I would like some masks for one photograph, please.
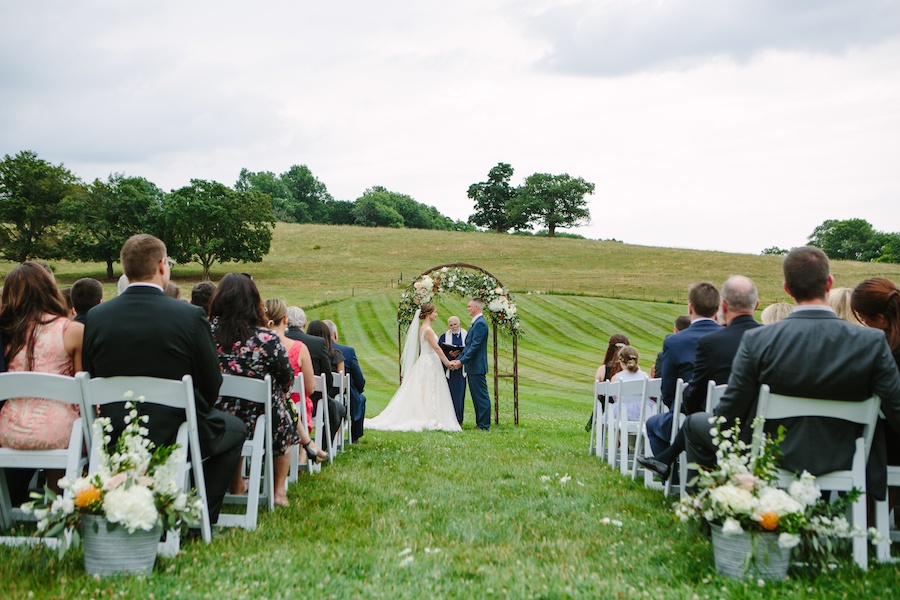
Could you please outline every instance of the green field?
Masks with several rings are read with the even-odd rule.
[[[779,595],[794,597],[894,597],[899,568],[874,565],[866,575],[847,567],[818,577],[800,576],[766,587],[724,580],[715,575],[709,542],[696,530],[673,523],[668,500],[621,478],[588,454],[588,438],[582,427],[589,413],[591,381],[611,333],[624,332],[641,353],[641,365],[648,370],[676,315],[686,312],[687,285],[705,278],[720,285],[730,274],[744,274],[757,281],[763,305],[787,299],[781,288],[780,258],[631,246],[612,242],[499,235],[280,224],[269,257],[260,264],[215,266],[213,279],[231,270],[251,272],[265,297],[281,297],[306,309],[310,318],[330,318],[339,324],[342,342],[356,347],[367,380],[368,414],[373,416],[387,403],[398,382],[396,308],[402,288],[418,274],[442,263],[465,262],[487,269],[514,292],[525,333],[519,343],[520,427],[513,426],[509,389],[504,389],[499,425],[486,435],[472,430],[473,412],[469,402],[463,434],[370,432],[318,476],[303,479],[288,491],[293,507],[262,515],[258,532],[229,531],[208,546],[190,542],[176,561],[160,561],[152,578],[94,581],[80,571],[80,554],[74,552],[60,562],[48,552],[0,549],[0,593],[6,597],[157,597],[246,597],[289,598],[313,594],[327,598],[506,597],[562,598],[567,597],[734,598]],[[837,285],[850,286],[876,273],[900,281],[900,265],[833,263]],[[82,276],[102,277],[103,266],[51,262],[63,286]],[[197,265],[178,265],[172,273],[186,293],[201,274]],[[453,313],[466,319],[463,297],[440,297],[441,320]],[[604,516],[623,522],[621,527],[599,523]]]

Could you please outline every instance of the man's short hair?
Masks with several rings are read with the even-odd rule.
[[[290,306],[287,310],[288,326],[291,327],[305,328],[307,322],[307,318],[304,310],[295,306]]]
[[[204,281],[194,285],[191,290],[191,304],[203,308],[204,312],[208,313],[209,302],[216,289],[216,284],[211,281]]]
[[[81,278],[74,283],[71,288],[71,297],[72,305],[77,315],[85,315],[90,309],[102,302],[103,290],[101,282],[93,278]]]
[[[688,328],[691,324],[691,320],[689,315],[679,315],[675,320],[674,327],[677,331],[681,331]]]
[[[819,299],[824,300],[827,293],[828,281],[830,274],[828,257],[821,249],[810,246],[803,246],[792,249],[785,257],[783,263],[783,271],[786,287],[793,298],[798,302]]]
[[[337,327],[333,320],[323,320],[324,323],[328,328],[332,336],[335,336],[337,332]]]
[[[721,296],[723,301],[728,304],[729,310],[736,312],[754,312],[758,303],[758,292],[756,287],[750,279],[742,276],[731,276],[723,285]]]
[[[699,316],[711,318],[715,316],[720,306],[720,296],[718,290],[712,283],[706,282],[699,282],[692,285],[689,289],[689,294],[688,298],[694,312]]]
[[[479,297],[473,297],[472,296],[471,301],[475,303],[479,306],[479,308],[483,309],[485,305],[485,303],[483,299]]]
[[[158,262],[166,257],[166,246],[160,239],[148,234],[137,234],[128,239],[123,246],[120,255],[120,259],[125,275],[130,282],[150,280],[157,271]]]

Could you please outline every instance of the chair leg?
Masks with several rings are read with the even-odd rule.
[[[868,555],[867,554],[867,538],[863,537],[853,537],[853,553],[854,561],[863,571],[867,570]],[[853,524],[858,526],[860,529],[865,530],[867,522],[866,503],[862,496],[851,506],[852,520]]]
[[[878,543],[876,553],[878,561],[884,563],[897,562],[891,557],[890,550],[890,528],[891,530],[889,501],[887,499],[875,502],[875,513],[876,527],[879,533],[883,537],[883,541]]]

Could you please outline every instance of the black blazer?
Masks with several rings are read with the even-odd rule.
[[[350,374],[351,387],[350,391],[352,403],[351,420],[358,421],[364,418],[366,405],[366,398],[363,393],[365,386],[365,380],[360,367],[354,348],[336,343],[332,345],[343,354],[344,360],[345,372]]]
[[[222,378],[208,322],[203,309],[169,297],[156,287],[132,285],[120,296],[92,308],[85,330],[83,348],[83,367],[92,377],[139,376],[180,379],[187,373],[193,377],[200,440],[217,439],[222,433],[223,421],[208,418],[217,398]],[[150,440],[159,445],[173,443],[178,426],[184,419],[184,412],[169,408],[148,406],[145,412],[149,417]],[[122,430],[117,425],[125,414],[123,405],[111,405],[102,414],[112,417],[116,435]],[[133,390],[139,396],[141,390]]]
[[[662,377],[662,400],[667,407],[671,408],[675,397],[675,389],[678,377],[689,383],[693,373],[697,344],[700,338],[721,329],[720,325],[709,319],[693,321],[690,326],[665,338],[663,345],[662,368],[661,373],[657,373],[657,377]]]
[[[728,326],[703,336],[698,340],[693,373],[689,387],[685,390],[683,400],[684,413],[689,414],[705,410],[707,384],[711,380],[719,384],[727,384],[731,371],[733,360],[745,332],[760,326],[751,315],[741,315],[734,318]]]
[[[862,401],[874,394],[881,398],[882,411],[892,426],[900,430],[900,376],[883,332],[849,323],[827,310],[797,310],[784,320],[746,332],[734,360],[727,390],[714,412],[729,419],[741,418],[741,438],[749,442],[753,436],[750,425],[756,413],[759,387],[766,382],[774,393],[822,399]],[[840,420],[816,417],[783,420],[787,433],[781,447],[784,455],[780,467],[795,472],[807,470],[814,475],[850,468],[858,428]],[[870,453],[869,468],[884,472],[884,453]],[[774,432],[780,422],[768,422],[765,431]],[[877,499],[880,490],[869,490]]]

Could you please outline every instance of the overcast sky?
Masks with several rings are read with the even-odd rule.
[[[534,172],[567,173],[597,184],[589,203],[592,225],[574,230],[586,236],[637,244],[757,253],[768,246],[798,246],[825,219],[864,218],[880,231],[900,231],[900,0],[504,0],[258,1],[0,1],[0,156],[28,149],[54,164],[63,163],[86,182],[116,172],[146,177],[167,191],[201,178],[234,185],[240,170],[283,172],[293,164],[306,164],[336,199],[353,200],[375,184],[410,196],[458,220],[474,212],[465,191],[500,161],[513,165],[515,185]]]

